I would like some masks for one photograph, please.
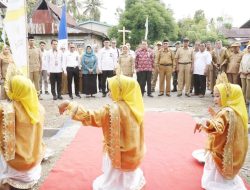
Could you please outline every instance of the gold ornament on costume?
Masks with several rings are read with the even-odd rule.
[[[231,87],[226,74],[225,72],[221,72],[223,73],[219,74],[216,80],[216,85],[223,84],[224,84],[224,85],[226,89],[226,93],[228,98],[231,92]]]

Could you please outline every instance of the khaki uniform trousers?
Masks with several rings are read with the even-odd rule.
[[[160,65],[159,66],[159,77],[160,81],[159,79],[160,94],[163,94],[164,92],[164,87],[166,81],[166,94],[170,95],[171,83],[171,78],[173,70],[172,65],[166,65],[168,66]]]
[[[212,92],[213,92],[215,84],[216,84],[217,74],[218,76],[219,71],[215,66],[211,66],[213,67],[211,70],[211,67],[209,73],[210,85],[209,83],[209,88],[211,91]]]
[[[68,88],[67,75],[63,73],[62,76],[62,85],[61,90],[62,88],[61,93],[63,95],[69,94],[68,93]]]
[[[192,76],[191,73],[191,63],[187,64],[180,64],[179,62],[178,67],[179,71],[178,72],[178,94],[182,94],[182,92],[185,86],[185,93],[188,94],[189,94],[190,90],[191,76]]]
[[[250,77],[249,79],[245,78],[241,78],[242,89],[244,97],[246,101],[246,102],[250,102]]]
[[[228,81],[233,84],[239,84],[239,74],[235,73],[237,74],[233,73],[227,73]]]
[[[34,72],[30,72],[30,80],[33,82],[39,96],[40,92],[40,71],[32,71]]]
[[[159,72],[159,70],[155,68],[152,75],[151,84],[151,90],[155,90],[156,84],[158,78]]]

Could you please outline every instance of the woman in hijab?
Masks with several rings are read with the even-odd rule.
[[[90,94],[92,98],[93,97],[95,96],[93,95],[97,93],[97,74],[96,70],[97,64],[97,59],[95,55],[91,46],[87,46],[84,54],[82,58],[82,65],[83,71],[82,69],[83,77],[83,92],[88,98]]]
[[[13,64],[14,63],[12,57],[9,47],[10,46],[4,46],[4,47],[1,53],[0,54],[0,72],[1,88],[1,97],[0,99],[7,99],[6,93],[4,89],[4,85],[3,84],[5,80],[8,66],[9,64]]]
[[[77,103],[65,101],[58,107],[61,114],[67,111],[72,117],[75,120],[81,121],[83,125],[103,128],[102,129],[104,136],[103,174],[95,179],[93,183],[93,189],[96,190],[102,189],[103,190],[141,190],[145,184],[145,181],[143,171],[139,168],[145,153],[144,136],[144,127],[143,123],[144,113],[144,106],[139,84],[137,81],[132,78],[121,75],[122,76],[115,76],[108,79],[111,100],[113,100],[113,104],[104,106],[103,108],[94,111],[90,111],[79,105]]]

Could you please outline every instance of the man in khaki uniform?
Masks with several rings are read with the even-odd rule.
[[[174,52],[169,49],[168,45],[169,41],[168,40],[164,40],[163,43],[163,48],[157,53],[156,58],[156,65],[158,68],[159,72],[159,76],[160,80],[159,83],[160,89],[158,97],[164,95],[164,84],[166,79],[166,96],[170,96],[171,77],[173,72],[174,69],[175,71],[175,57]]]
[[[175,69],[172,75],[173,77],[173,88],[171,92],[177,92],[177,88],[178,80],[177,81],[178,77],[178,72],[175,70],[177,69]],[[179,42],[178,40],[175,44],[175,49],[174,53],[176,54],[176,53],[179,48],[181,44],[180,40]]]
[[[151,88],[151,92],[155,92],[155,88],[159,73],[159,68],[157,67],[156,60],[156,56],[162,47],[162,44],[159,40],[156,45],[157,47],[157,48],[154,53],[155,60],[155,64],[153,73],[152,73]]]
[[[236,42],[231,45],[232,49],[233,47],[233,53],[232,51],[229,55],[228,61],[229,60],[226,71],[229,82],[235,84],[239,84],[239,71],[240,63],[242,59],[243,54],[240,50],[240,48],[241,44],[238,42]]]
[[[209,87],[211,91],[211,94],[213,94],[213,91],[217,77],[219,71],[219,67],[217,63],[217,59],[215,51],[213,51],[211,44],[211,43],[209,40],[206,44],[207,51],[211,54],[212,58],[212,62],[209,66],[208,81],[209,79]]]
[[[182,92],[185,86],[185,95],[188,97],[190,97],[190,85],[191,75],[193,68],[193,52],[192,48],[189,48],[189,40],[188,38],[184,38],[183,43],[183,47],[180,47],[177,51],[175,56],[176,62],[176,69],[178,72],[178,97],[182,96]]]
[[[36,48],[35,45],[34,37],[30,35],[28,38],[29,46],[29,75],[30,79],[34,84],[37,91],[38,96],[40,96],[40,89],[39,84],[40,80],[40,76],[42,64],[42,57],[40,49]]]
[[[228,53],[226,48],[224,47],[222,47],[222,42],[223,41],[220,40],[216,41],[215,48],[215,50],[214,50],[216,54],[217,59],[217,63],[219,67],[221,73],[222,72],[226,72],[226,70],[228,59]]]

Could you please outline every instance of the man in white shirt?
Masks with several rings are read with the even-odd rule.
[[[48,73],[50,74],[51,92],[53,96],[53,100],[62,99],[61,92],[62,74],[63,72],[66,73],[65,68],[64,62],[63,60],[63,56],[62,52],[57,49],[58,41],[54,39],[51,42],[52,49],[48,51],[46,61],[47,61],[48,69]],[[55,88],[56,86],[56,90]],[[57,91],[57,95],[56,93]]]
[[[207,50],[206,52],[206,47],[205,43],[201,43],[199,48],[200,50],[199,52],[195,53],[194,58],[194,66],[193,70],[194,84],[195,95],[199,95],[200,98],[203,98],[205,94],[206,88],[206,77],[208,74],[208,68],[212,61],[212,57],[210,53]]]
[[[111,48],[113,51],[113,53],[115,57],[115,61],[117,64],[118,60],[118,59],[120,55],[119,49],[115,46],[117,45],[116,40],[113,39],[111,42]]]
[[[101,71],[102,75],[102,89],[103,97],[107,97],[106,96],[107,93],[106,88],[107,90],[106,85],[107,78],[111,77],[115,75],[115,67],[117,62],[116,61],[116,60],[113,49],[111,49],[110,44],[110,40],[107,38],[106,38],[103,43],[104,43],[104,47],[99,51],[98,58],[98,68],[100,73]]]
[[[79,94],[79,76],[80,58],[79,53],[76,51],[75,46],[73,43],[70,43],[69,46],[69,52],[67,52],[66,57],[65,63],[66,67],[67,75],[67,80],[69,96],[72,100],[73,99],[72,90],[72,80],[74,77],[75,94],[78,98],[82,98],[81,97]]]
[[[48,72],[47,74],[48,67],[46,59],[47,53],[46,48],[45,50],[46,43],[43,41],[42,41],[38,44],[40,44],[40,48],[42,59],[42,65],[40,79],[40,94],[42,94],[42,84],[44,80],[44,86],[45,94],[49,95],[48,88]]]

